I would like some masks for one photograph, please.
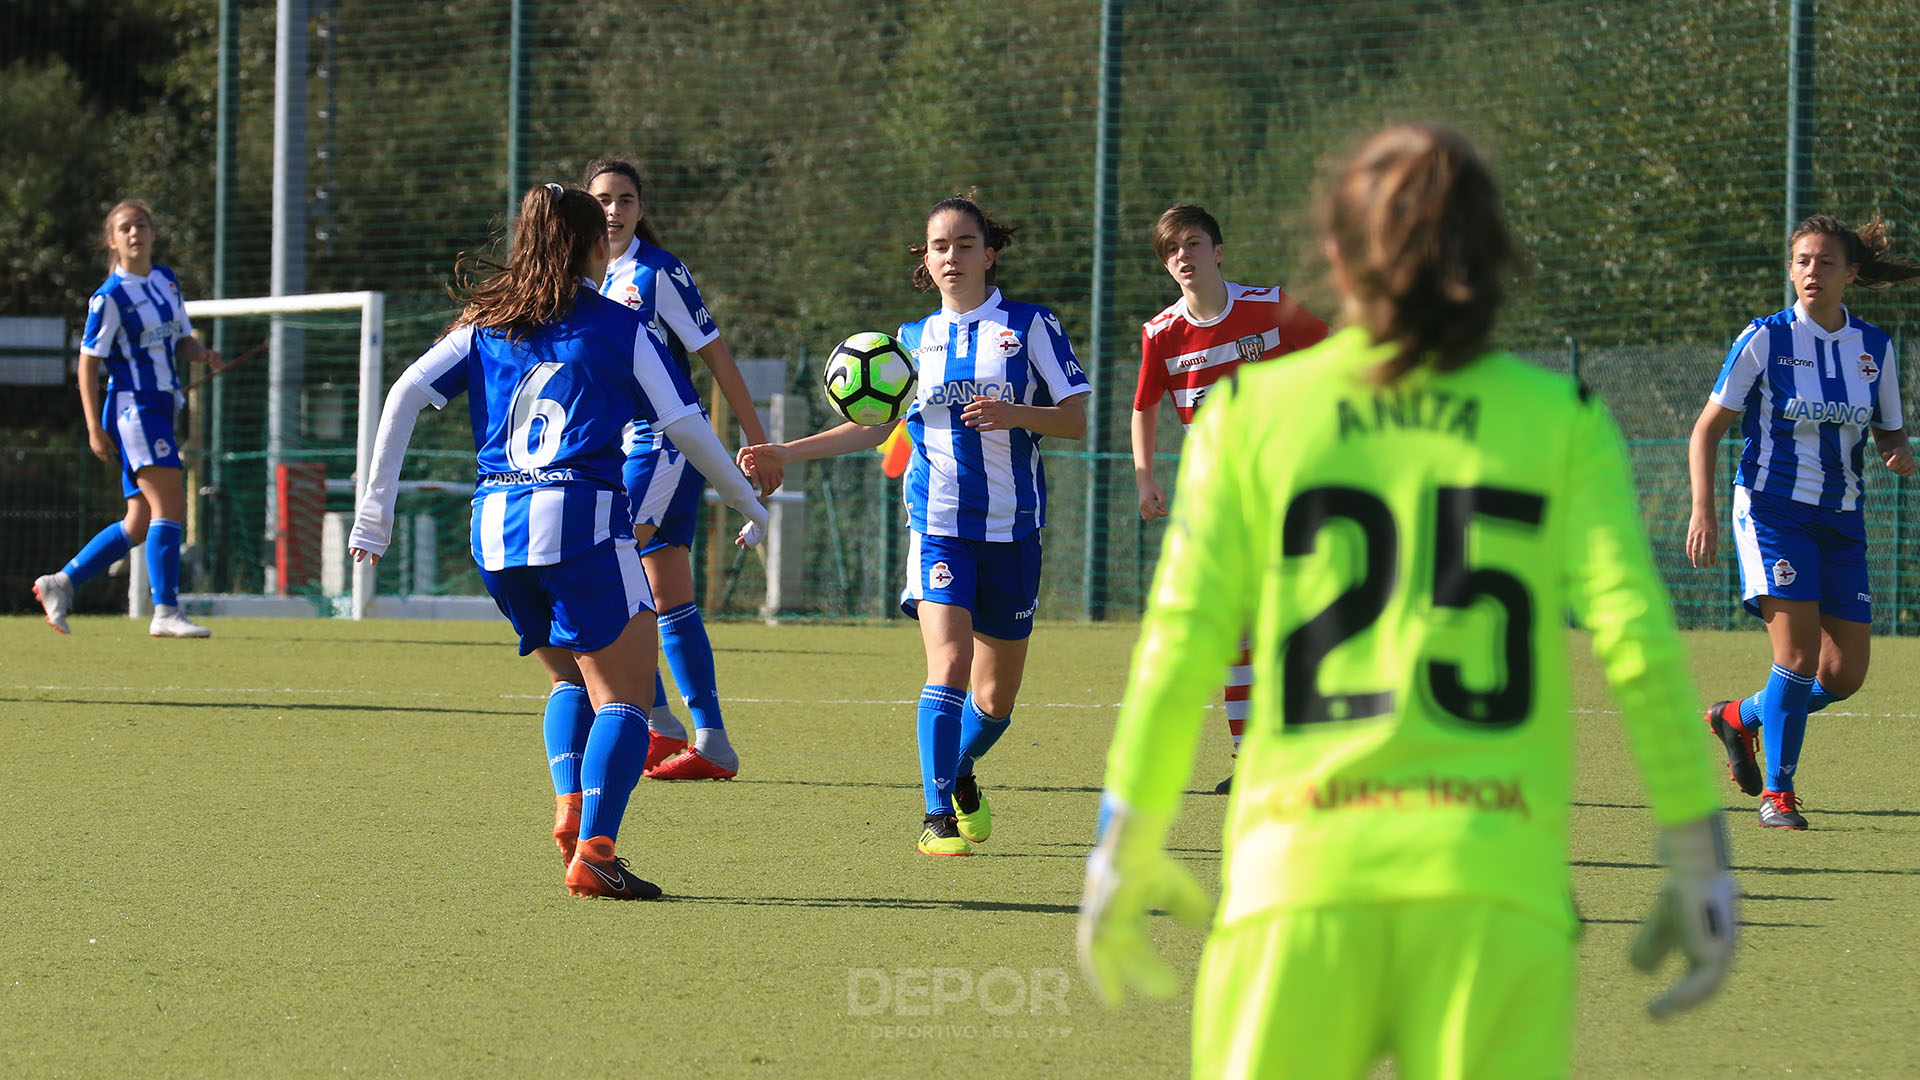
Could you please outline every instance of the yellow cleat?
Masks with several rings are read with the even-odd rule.
[[[941,856],[966,856],[972,854],[971,845],[965,836],[961,835],[956,823],[956,816],[952,814],[929,814],[925,816],[924,829],[918,842],[918,850],[923,854]]]
[[[990,804],[979,788],[972,774],[960,778],[956,785],[955,792],[956,821],[958,832],[968,841],[975,844],[984,842],[991,836],[992,824]]]

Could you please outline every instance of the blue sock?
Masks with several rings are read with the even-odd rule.
[[[1776,664],[1772,668],[1764,694],[1761,735],[1766,757],[1766,789],[1774,791],[1793,790],[1793,776],[1804,737],[1807,713],[1806,708],[1814,680],[1813,676],[1800,674]]]
[[[657,667],[656,674],[654,707],[669,706],[670,702],[662,677]]]
[[[595,716],[586,689],[579,684],[562,682],[554,685],[546,704],[543,727],[546,750],[556,796],[581,792],[581,768],[586,742]]]
[[[979,709],[970,692],[965,698],[961,736],[961,755],[958,770],[958,776],[971,775],[974,771],[976,760],[984,756],[1007,730],[1010,723],[1011,712],[1005,717],[991,717]]]
[[[630,796],[644,768],[650,737],[644,710],[628,703],[612,702],[595,711],[581,762],[581,778],[583,797],[580,837],[584,839],[602,836],[615,840]]]
[[[955,770],[960,754],[963,709],[966,696],[960,689],[927,683],[920,697],[917,721],[918,747],[927,814],[954,814],[953,793],[957,777]]]
[[[1742,725],[1749,731],[1759,733],[1763,728],[1761,716],[1761,699],[1765,690],[1741,701],[1739,713]],[[1828,692],[1816,677],[1813,683],[1806,709],[1807,714],[1817,713],[1832,703],[1843,699]]]
[[[712,648],[699,611],[694,603],[688,602],[659,615],[657,620],[663,652],[697,729],[724,728],[718,696]]]
[[[116,561],[123,557],[133,546],[122,522],[116,522],[104,528],[91,539],[62,569],[75,588],[102,573]]]
[[[147,535],[146,548],[152,601],[157,606],[177,607],[182,527],[179,522],[163,518],[156,518],[151,521]]]

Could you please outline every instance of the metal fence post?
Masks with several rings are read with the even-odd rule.
[[[1101,53],[1096,131],[1092,269],[1089,345],[1086,365],[1104,370],[1113,307],[1112,286],[1116,245],[1118,129],[1121,93],[1119,63],[1122,46],[1122,6],[1119,0],[1102,0]],[[1082,573],[1085,618],[1103,619],[1107,601],[1106,570],[1108,539],[1101,499],[1110,470],[1101,453],[1106,449],[1107,409],[1100,406],[1101,391],[1097,384],[1087,397],[1086,438],[1087,484],[1085,494],[1085,540]]]

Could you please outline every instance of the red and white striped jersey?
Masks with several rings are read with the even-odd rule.
[[[1226,309],[1215,318],[1204,322],[1191,318],[1184,297],[1142,325],[1142,360],[1133,407],[1138,410],[1151,406],[1165,393],[1170,394],[1181,423],[1189,425],[1208,388],[1241,364],[1282,355],[1319,342],[1328,335],[1328,326],[1278,287],[1252,287],[1228,281]]]

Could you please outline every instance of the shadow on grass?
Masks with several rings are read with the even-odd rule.
[[[485,715],[524,717],[531,715],[526,709],[496,710],[459,706],[416,707],[381,704],[308,703],[298,702],[209,701],[96,699],[39,697],[0,697],[0,703],[52,704],[112,707],[116,709],[141,708],[316,712],[357,712],[422,713],[440,716]]]
[[[1826,924],[1818,924],[1794,922],[1777,922],[1740,919],[1737,924],[1742,927],[1779,928],[1821,928]],[[1603,918],[1581,916],[1579,922],[1584,925],[1598,925],[1602,924],[1636,926],[1641,925],[1644,920],[1631,918]]]
[[[857,897],[699,896],[682,894],[663,898],[676,902],[689,903],[833,909],[876,909],[1003,912],[1077,915],[1078,905],[966,899],[940,899],[926,900],[901,897]]]
[[[1818,807],[1806,807],[1810,812],[1819,815],[1836,815],[1882,817],[1920,817],[1920,810],[1898,809],[1861,810],[1838,809],[1822,805]],[[1649,808],[1644,804],[1628,804],[1576,801],[1571,805],[1581,808],[1619,809],[1644,811]],[[1723,806],[1723,810],[1731,812],[1751,813],[1752,804]]]
[[[844,788],[871,788],[901,790],[922,790],[919,783],[906,783],[848,780],[826,780],[795,778],[755,778],[751,783],[771,785],[793,785],[821,789]],[[989,796],[1002,792],[1015,792],[1049,794],[1100,794],[1101,788],[1085,786],[1030,786],[999,784],[986,784],[981,787]]]
[[[1887,876],[1920,876],[1920,869],[1878,868],[1836,868],[1781,866],[1776,867],[1745,864],[1739,864],[1732,867],[1736,876],[1756,873],[1794,875],[1849,874]],[[1647,862],[1635,862],[1584,860],[1571,860],[1571,865],[1578,867],[1659,871],[1665,869],[1658,864]]]

